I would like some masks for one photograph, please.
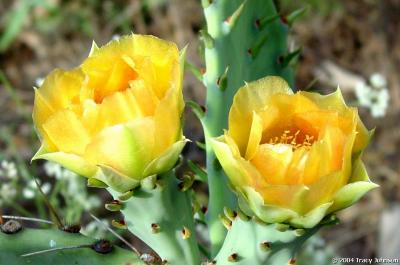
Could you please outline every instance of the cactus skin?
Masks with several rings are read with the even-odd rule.
[[[318,227],[306,230],[293,230],[279,231],[280,228],[285,228],[285,225],[277,224],[264,224],[257,222],[253,219],[248,221],[244,221],[237,217],[232,223],[232,225],[227,234],[226,239],[220,251],[215,259],[217,265],[227,265],[232,264],[231,255],[236,253],[236,260],[234,264],[241,265],[258,265],[265,264],[282,265],[295,264],[295,256],[302,244],[320,228]]]
[[[146,189],[142,187],[134,190],[131,198],[124,202],[124,206],[121,211],[123,213],[127,227],[130,231],[152,248],[163,260],[173,265],[200,265],[200,256],[194,230],[193,214],[189,190],[184,192],[180,191],[178,187],[179,182],[172,171],[160,176],[161,183],[156,183],[155,189]],[[109,192],[113,195],[115,199],[118,199],[118,194],[109,189]]]
[[[290,66],[283,64],[287,50],[287,38],[288,26],[282,23],[272,1],[268,0],[202,0],[207,24],[207,32],[203,32],[203,36],[208,36],[205,40],[205,52],[206,72],[203,78],[203,82],[207,88],[207,95],[206,104],[207,112],[205,117],[201,119],[206,138],[207,167],[210,198],[208,210],[208,220],[213,256],[217,253],[224,240],[226,232],[223,226],[218,221],[218,217],[222,212],[224,206],[234,207],[236,199],[228,187],[227,180],[220,166],[219,167],[208,140],[211,137],[221,135],[227,127],[228,114],[234,94],[244,83],[252,81],[268,75],[279,75],[286,79],[289,84],[293,84],[293,74]]]
[[[15,234],[5,234],[0,232],[0,264],[15,265],[25,265],[23,264],[36,265],[54,264],[61,265],[86,265],[90,264],[103,265],[107,265],[111,264],[118,265],[145,265],[133,252],[114,246],[112,252],[105,254],[100,254],[89,248],[69,249],[40,254],[28,257],[20,257],[24,254],[51,248],[49,242],[53,239],[56,243],[56,247],[73,246],[89,244],[93,244],[96,240],[84,236],[80,234],[74,234],[52,229],[24,229]]]

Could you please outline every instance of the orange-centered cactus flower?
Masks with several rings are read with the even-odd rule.
[[[89,56],[80,67],[72,70],[55,70],[48,75],[40,88],[35,90],[35,100],[33,114],[33,120],[43,145],[33,159],[45,159],[57,162],[77,173],[89,178],[89,183],[105,184],[122,193],[136,186],[145,177],[165,172],[173,167],[186,141],[182,134],[181,117],[184,105],[182,91],[181,67],[178,49],[175,44],[150,36],[133,34],[111,42],[100,48],[94,45]]]
[[[369,141],[370,135],[358,116],[357,109],[346,106],[339,89],[334,93],[324,96],[316,93],[304,92],[293,93],[286,82],[278,77],[267,77],[241,87],[235,96],[229,115],[229,130],[222,136],[211,140],[215,153],[238,195],[240,207],[246,213],[255,215],[267,223],[284,222],[296,227],[310,228],[319,223],[324,216],[349,206],[358,200],[368,191],[377,186],[370,181],[360,156]]]

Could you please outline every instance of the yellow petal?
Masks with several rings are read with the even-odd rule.
[[[143,176],[144,177],[164,173],[171,169],[176,163],[183,148],[188,140],[186,139],[182,139],[174,144],[162,154],[158,156],[147,165],[144,171]]]
[[[305,130],[306,128],[299,127],[296,121],[296,116],[303,113],[307,113],[312,112],[318,110],[318,106],[316,105],[310,100],[298,93],[293,95],[283,94],[277,94],[271,97],[270,101],[268,102],[268,106],[264,112],[263,119],[268,118],[267,126],[265,123],[262,141],[264,143],[276,137],[280,138],[280,137],[284,131],[288,130],[294,133],[299,129],[303,134],[307,134],[314,135],[314,132],[309,132]],[[274,116],[267,117],[270,112]]]
[[[303,205],[303,211],[305,212],[310,211],[319,205],[326,203],[333,202],[333,196],[336,192],[338,190],[342,187],[343,183],[342,184],[343,178],[343,171],[339,171],[327,175],[322,177],[312,184],[308,185],[309,189],[309,192],[304,200]]]
[[[86,99],[82,104],[83,109],[82,113],[81,118],[82,123],[86,129],[88,133],[92,136],[102,129],[101,125],[102,126],[103,122],[100,122],[100,105],[96,104],[93,100],[89,99]]]
[[[285,223],[299,215],[296,212],[290,209],[268,204],[266,204],[261,194],[251,187],[243,187],[243,192],[239,192],[238,202],[240,209],[250,216],[254,214],[262,220],[267,223]]]
[[[373,134],[373,130],[369,131],[367,129],[363,123],[358,115],[357,116],[357,124],[356,131],[357,133],[353,149],[353,153],[357,153],[365,149],[368,145],[370,141]]]
[[[97,173],[87,181],[92,185],[94,184],[94,180],[101,185],[105,185],[110,187],[114,190],[118,192],[123,193],[136,187],[140,184],[140,180],[131,177],[126,175],[112,167],[103,165],[98,165],[99,169],[95,172]]]
[[[87,86],[91,89],[95,91],[94,98],[97,103],[101,103],[103,99],[114,92],[128,88],[130,80],[134,80],[137,76],[136,72],[132,67],[124,58],[126,56],[133,55],[134,51],[134,48],[132,36],[124,37],[118,40],[115,40],[100,48],[91,54],[91,56],[84,61],[81,67],[83,72],[88,76],[87,82]]]
[[[359,200],[366,193],[370,190],[380,186],[370,181],[365,167],[359,156],[357,157],[354,162],[352,174],[350,181],[350,183],[344,186],[339,190],[335,194],[333,199],[334,203],[330,209],[330,213],[350,206]]]
[[[263,144],[259,147],[258,151],[251,161],[251,162],[258,170],[263,177],[266,183],[273,184],[285,184],[285,178],[288,167],[292,159],[293,154],[291,145],[283,144],[278,144],[274,145],[270,144]]]
[[[255,189],[260,193],[264,200],[264,203],[268,205],[272,205],[284,208],[290,209],[297,212],[300,211],[305,197],[308,192],[308,188],[304,185],[269,185],[262,188]]]
[[[122,59],[116,59],[116,62],[114,62],[109,70],[109,74],[105,74],[102,79],[97,76],[95,80],[98,81],[94,84],[88,84],[95,89],[95,101],[99,103],[103,101],[106,97],[112,95],[116,92],[126,90],[128,87],[130,81],[136,79],[137,75],[136,71]],[[90,81],[93,79],[89,79],[89,83]]]
[[[61,164],[62,166],[75,173],[82,176],[89,178],[93,176],[97,172],[97,167],[94,165],[89,163],[83,158],[77,155],[61,152],[53,152],[51,153],[45,153],[34,156],[33,160],[39,159],[43,159]]]
[[[154,121],[150,118],[143,118],[141,119],[137,119],[125,125],[116,125],[105,129],[98,134],[87,147],[85,157],[87,159],[93,164],[106,166],[110,167],[123,174],[136,179],[141,179],[145,167],[151,160],[153,154],[154,142]]]
[[[179,50],[174,43],[165,41],[153,36],[145,35],[134,35],[135,54],[143,58],[148,58],[154,70],[153,73],[154,77],[151,86],[159,99],[163,98],[166,92],[172,84],[180,87]],[[145,64],[141,65],[138,62],[136,70],[141,74],[145,74],[148,72]]]
[[[56,147],[55,147],[54,143],[52,143],[50,139],[46,133],[43,128],[43,125],[47,120],[54,112],[54,109],[50,106],[37,89],[35,89],[35,99],[32,117],[36,129],[43,144],[47,150],[52,151],[56,151]]]
[[[216,138],[211,138],[210,141],[212,147],[214,151],[216,156],[221,164],[221,165],[228,177],[235,187],[242,187],[246,185],[251,186],[255,178],[251,176],[252,174],[243,164],[249,162],[245,161],[241,161],[240,157],[238,158],[234,157],[230,147],[225,141],[224,136]]]
[[[245,158],[248,160],[252,159],[256,153],[262,137],[263,128],[263,124],[261,119],[254,111],[253,113],[253,117],[251,126],[250,131]]]
[[[80,91],[84,78],[82,71],[78,68],[68,71],[57,69],[53,71],[48,75],[44,81],[43,85],[39,88],[39,92],[42,96],[45,101],[55,110],[63,109],[67,107],[72,103],[78,103],[80,99]]]
[[[100,109],[100,116],[97,122],[100,124],[100,129],[110,126],[121,124],[125,123],[134,119],[142,116],[141,110],[137,103],[136,99],[130,90],[131,89],[126,90],[121,92],[116,92],[109,96],[105,98],[99,107]]]
[[[336,171],[342,170],[343,162],[343,157],[346,140],[344,135],[341,130],[336,127],[328,126],[321,134],[320,139],[313,144],[310,149],[308,159],[305,166],[304,172],[304,176],[303,183],[308,184],[314,183],[320,176],[324,176],[332,173]]]
[[[304,183],[304,171],[306,163],[308,159],[309,153],[309,151],[307,147],[298,147],[293,153],[292,158],[286,172],[285,181],[286,184],[291,185],[300,184]]]
[[[291,219],[289,223],[294,227],[299,228],[311,228],[315,226],[327,215],[328,211],[328,210],[332,205],[333,202],[327,202],[316,207],[308,212],[304,214]]]
[[[135,103],[139,108],[140,109],[143,116],[150,116],[154,115],[155,110],[160,101],[154,93],[152,89],[142,80],[135,80],[130,83],[130,85],[131,89],[129,90],[133,95],[136,101]]]
[[[155,143],[156,141],[155,150],[155,154],[158,155],[162,153],[170,147],[174,143],[182,138],[182,125],[183,97],[180,89],[176,87],[172,87],[165,96],[160,102],[156,109],[154,118],[155,122]]]
[[[322,109],[339,111],[341,114],[348,112],[350,108],[346,105],[341,92],[339,86],[335,92],[327,95],[322,95],[317,93],[305,92],[299,92],[304,96],[309,98],[315,102]],[[363,123],[359,117],[357,119],[357,136],[353,150],[353,153],[356,153],[366,148],[369,142],[370,134]],[[354,108],[353,111],[357,111]]]
[[[225,129],[224,134],[224,139],[225,143],[229,146],[230,150],[231,151],[233,156],[237,158],[240,158],[241,156],[239,149],[237,145],[233,139],[229,135],[227,131]]]
[[[281,93],[284,94],[292,94],[292,92],[285,80],[279,77],[266,77],[245,85],[238,90],[233,100],[233,103],[229,115],[229,134],[234,139],[243,155],[245,154],[249,136],[251,126],[253,111],[257,112],[262,110],[266,105],[272,95]]]
[[[56,146],[57,150],[67,153],[71,153],[81,155],[83,154],[87,144],[90,142],[90,138],[86,130],[81,122],[75,114],[75,113],[69,110],[63,110],[57,112],[50,117],[43,125],[43,129],[49,138],[52,143]]]

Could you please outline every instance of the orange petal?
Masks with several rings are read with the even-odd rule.
[[[287,208],[299,212],[301,211],[304,196],[306,196],[308,192],[308,188],[303,185],[271,185],[261,188],[255,188],[262,196],[265,204]]]
[[[293,154],[291,145],[283,144],[274,144],[276,145],[268,144],[262,144],[258,149],[258,151],[254,157],[251,162],[258,170],[261,174],[266,182],[270,184],[284,184],[287,169],[292,159]]]
[[[229,115],[229,135],[234,139],[243,155],[245,154],[248,142],[252,120],[252,116],[254,111],[256,112],[261,111],[265,108],[272,95],[279,94],[292,94],[292,92],[285,80],[279,77],[273,77],[269,77],[263,78],[245,85],[238,90],[233,100],[232,106]]]

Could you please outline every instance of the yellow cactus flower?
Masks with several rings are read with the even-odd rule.
[[[71,70],[55,70],[48,75],[40,88],[35,90],[35,100],[33,114],[34,123],[42,143],[41,148],[32,159],[45,159],[57,162],[77,173],[89,178],[89,183],[105,184],[122,193],[138,185],[143,178],[167,171],[173,167],[186,141],[182,134],[181,117],[184,105],[182,91],[182,72],[178,49],[175,44],[150,36],[133,34],[113,41],[99,49],[94,43],[90,55],[78,68]]]
[[[309,92],[298,92],[294,94],[285,81],[278,77],[267,77],[245,85],[237,91],[229,115],[229,129],[223,136],[212,138],[211,142],[216,155],[239,197],[239,204],[243,211],[251,215],[255,215],[267,223],[285,222],[295,227],[310,228],[319,223],[324,216],[349,206],[358,200],[368,191],[378,186],[370,181],[361,158],[361,153],[366,147],[369,141],[370,135],[358,116],[357,109],[346,106],[339,89],[334,93],[325,96]]]

